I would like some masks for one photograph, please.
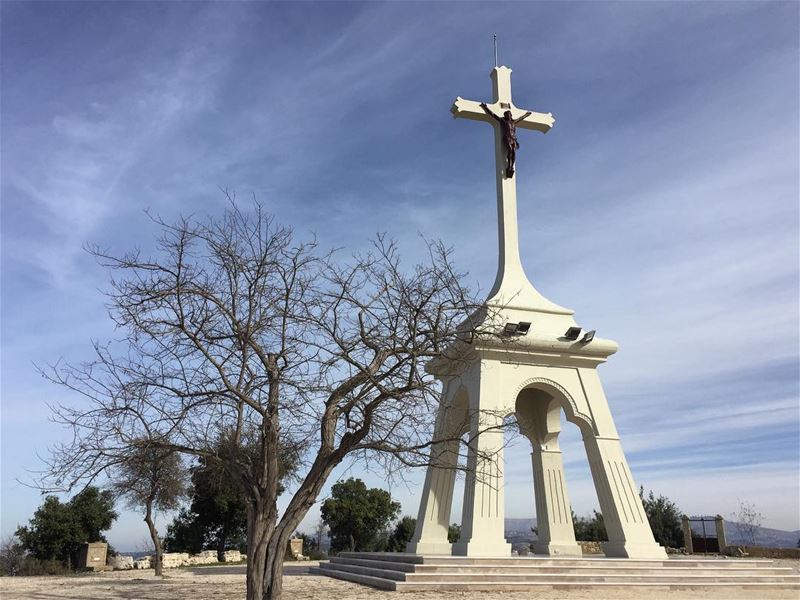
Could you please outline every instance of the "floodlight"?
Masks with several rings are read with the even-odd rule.
[[[529,322],[520,322],[517,327],[516,334],[519,335],[526,335],[531,327],[531,323]]]
[[[579,327],[569,327],[563,337],[569,340],[577,340],[583,328]]]
[[[526,335],[531,327],[531,322],[521,322],[517,323],[507,322],[504,327],[501,335],[505,336],[520,335]]]
[[[514,334],[518,331],[519,324],[510,322],[505,325],[503,331],[503,335],[509,336]]]
[[[596,332],[595,330],[592,330],[587,332],[584,336],[581,341],[583,343],[588,343],[592,341],[594,337]]]

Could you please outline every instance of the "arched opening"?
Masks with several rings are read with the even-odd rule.
[[[574,402],[560,386],[540,381],[530,383],[519,391],[514,406],[515,414],[521,436],[527,439],[530,457],[527,463],[532,475],[532,497],[530,503],[535,515],[537,538],[532,548],[537,554],[581,556],[582,552],[576,541],[572,512],[573,506],[570,497],[562,452],[562,424],[565,420],[577,425],[577,430],[569,427],[570,457],[574,460],[579,454],[582,458],[582,472],[589,474],[588,463],[584,452],[575,447],[574,442],[584,434],[594,435],[591,422],[577,412]]]

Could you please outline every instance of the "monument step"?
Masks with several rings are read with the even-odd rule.
[[[566,583],[534,582],[512,583],[488,580],[480,583],[465,583],[457,581],[450,582],[446,581],[433,583],[407,583],[397,582],[394,589],[399,592],[443,592],[464,591],[519,592],[529,590],[538,590],[545,589],[562,590],[596,588],[608,589],[621,588],[681,590],[703,590],[733,588],[751,589],[755,590],[776,589],[800,590],[800,584],[784,583],[747,583],[735,582],[713,583],[685,583],[680,581],[663,584],[644,582],[636,582],[622,583],[618,582]]]
[[[534,564],[539,565],[566,566],[581,565],[592,566],[605,565],[671,566],[679,565],[689,567],[710,566],[714,568],[755,568],[772,565],[773,561],[766,559],[744,559],[708,558],[701,559],[689,558],[647,559],[637,559],[594,557],[556,557],[540,556],[500,557],[469,557],[438,555],[419,555],[400,553],[366,552],[343,552],[333,558],[394,562],[418,565],[454,566],[459,565],[495,565],[506,566]]]
[[[625,583],[629,582],[663,584],[669,585],[677,583],[792,583],[800,585],[800,577],[782,575],[774,576],[730,575],[725,574],[707,575],[700,575],[685,573],[679,575],[671,574],[652,574],[646,575],[625,573],[617,574],[586,574],[514,573],[471,574],[459,574],[456,580],[450,575],[413,573],[415,574],[405,574],[405,582],[436,582],[447,581],[470,582],[482,582],[488,580],[506,582],[542,582],[561,583],[602,582],[607,583],[618,582]]]
[[[760,576],[773,575],[778,576],[792,574],[793,569],[785,567],[775,567],[714,569],[709,567],[670,567],[598,566],[540,566],[536,565],[528,566],[486,566],[482,565],[458,566],[418,565],[416,569],[404,572],[449,574],[472,573],[479,573],[488,574],[496,572],[521,573],[576,574],[603,574],[626,573],[643,575],[652,574],[668,574],[679,575],[683,573],[691,573],[701,575],[713,575],[721,572],[733,575],[753,575]],[[380,563],[373,562],[369,565],[380,569]]]
[[[411,555],[396,553],[342,553],[327,562],[323,562],[311,572],[387,590],[410,591],[437,591],[480,590],[509,591],[548,588],[627,587],[690,588],[694,589],[723,587],[776,588],[800,589],[800,576],[790,568],[778,567],[770,560],[691,559],[639,560],[594,558],[513,557],[501,558],[479,558]]]
[[[310,573],[316,575],[323,575],[366,585],[380,589],[395,591],[398,582],[394,580],[360,574],[337,569],[327,569],[321,566],[308,568]],[[420,584],[425,586],[430,584]]]
[[[415,568],[427,567],[427,565],[417,564],[402,562],[396,562],[385,560],[377,560],[357,558],[343,557],[339,555],[330,558],[330,563],[337,564],[348,564],[385,569],[390,569],[403,572],[414,572]],[[463,568],[470,568],[469,565]]]
[[[326,573],[333,571],[340,571],[395,581],[405,581],[408,576],[413,576],[413,573],[399,571],[377,567],[373,567],[346,563],[329,563],[321,562],[318,567]],[[440,579],[443,576],[439,575]]]
[[[319,567],[325,571],[343,571],[376,578],[395,581],[445,583],[453,580],[461,583],[484,582],[488,578],[496,582],[579,583],[612,582],[629,583],[650,583],[660,585],[670,585],[678,582],[683,583],[793,583],[800,585],[800,577],[785,574],[777,575],[730,574],[726,572],[713,574],[700,574],[685,572],[679,574],[671,573],[596,573],[592,574],[582,573],[573,573],[565,574],[544,572],[538,573],[459,573],[456,581],[451,574],[431,573],[407,573],[339,563],[331,565],[322,563]]]
[[[594,575],[613,574],[681,576],[683,574],[717,576],[721,574],[735,576],[775,576],[792,575],[793,569],[786,567],[752,567],[716,569],[707,566],[699,567],[676,566],[654,567],[616,564],[610,565],[543,565],[537,564],[503,565],[463,565],[411,564],[385,561],[332,557],[329,565],[361,567],[374,570],[376,574],[383,572],[393,572],[399,575],[407,573],[452,575],[453,574],[473,574],[485,576],[495,573],[522,574],[545,574],[562,575],[577,574]],[[389,578],[403,580],[398,575]]]

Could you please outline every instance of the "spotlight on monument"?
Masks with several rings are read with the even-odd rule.
[[[504,336],[520,335],[521,336],[527,334],[531,326],[531,322],[522,322],[516,323],[508,322],[504,327],[502,334]]]
[[[583,328],[579,327],[570,327],[563,336],[568,340],[577,340]]]
[[[588,343],[592,341],[594,337],[596,332],[595,330],[592,330],[587,332],[584,336],[581,341],[583,343]]]

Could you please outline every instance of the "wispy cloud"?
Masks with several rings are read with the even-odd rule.
[[[64,392],[44,387],[29,364],[87,354],[89,338],[112,336],[98,292],[106,276],[79,250],[85,242],[98,242],[118,251],[151,244],[154,230],[141,211],[148,207],[169,219],[179,213],[215,213],[224,202],[217,185],[258,198],[301,235],[315,231],[324,245],[356,249],[378,230],[399,238],[408,262],[422,255],[418,232],[453,245],[457,262],[483,290],[492,282],[497,262],[492,133],[483,123],[453,121],[448,112],[453,97],[489,98],[490,31],[501,31],[501,60],[514,68],[514,91],[518,104],[555,113],[558,124],[546,137],[525,131],[519,156],[519,209],[523,262],[538,290],[574,310],[580,323],[620,342],[620,350],[600,371],[637,480],[678,499],[685,511],[727,511],[725,503],[746,491],[780,526],[797,528],[798,356],[798,7],[779,3],[619,3],[446,5],[321,3],[309,6],[275,3],[189,5],[178,3],[6,3],[3,7],[2,205],[3,317],[3,532],[39,499],[10,483],[59,432],[39,425],[31,408]],[[596,505],[576,428],[566,424],[562,436],[573,502],[580,513]],[[509,450],[508,512],[515,517],[533,514],[525,443]],[[409,514],[416,513],[418,487],[394,489]],[[125,548],[134,528],[129,519],[112,542]]]

